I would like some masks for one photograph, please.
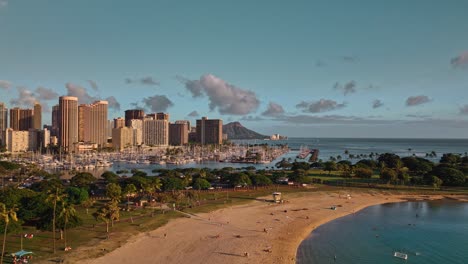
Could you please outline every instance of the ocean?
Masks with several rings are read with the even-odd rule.
[[[383,138],[379,139],[359,138],[292,138],[282,141],[265,141],[261,140],[235,141],[237,143],[254,143],[261,144],[266,142],[269,144],[288,144],[291,149],[297,150],[302,146],[306,146],[311,149],[319,149],[320,153],[319,158],[326,160],[331,156],[341,155],[344,159],[346,150],[353,155],[376,153],[393,153],[402,157],[410,155],[425,157],[427,153],[434,151],[438,156],[433,159],[438,160],[443,153],[458,153],[464,155],[468,150],[468,139],[389,139]]]
[[[426,153],[434,152],[438,155],[433,158],[427,158],[437,162],[444,153],[458,153],[464,155],[468,150],[468,139],[366,139],[362,138],[358,139],[354,138],[290,138],[287,140],[278,141],[262,140],[232,140],[237,144],[262,144],[266,143],[271,145],[282,144],[288,144],[291,149],[290,152],[268,164],[223,163],[210,161],[202,163],[192,163],[180,165],[161,165],[153,164],[149,165],[121,163],[117,162],[110,168],[100,168],[91,172],[97,176],[102,174],[106,170],[116,171],[124,169],[138,169],[146,172],[152,176],[152,169],[159,168],[173,169],[176,168],[205,168],[220,169],[224,167],[230,167],[239,168],[249,166],[253,166],[259,169],[271,168],[279,161],[283,158],[294,160],[299,152],[300,147],[307,147],[310,149],[319,149],[319,158],[324,161],[328,160],[331,156],[335,157],[339,155],[344,159],[348,157],[344,154],[346,150],[351,154],[356,156],[361,154],[368,155],[371,153],[394,153],[402,157],[411,155],[415,155],[421,157],[426,157]],[[360,159],[353,159],[353,163]]]
[[[368,207],[354,214],[337,219],[321,226],[314,230],[308,238],[302,242],[297,251],[297,264],[326,264],[330,263],[361,264],[369,263],[390,264],[396,263],[429,264],[468,264],[468,203],[449,201],[424,201],[422,202],[409,202],[385,204]],[[403,260],[392,256],[395,251],[408,254],[408,260]]]

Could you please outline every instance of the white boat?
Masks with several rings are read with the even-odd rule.
[[[408,259],[408,255],[404,253],[398,252],[394,252],[394,257],[395,257],[407,260]]]

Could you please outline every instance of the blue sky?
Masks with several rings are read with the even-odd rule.
[[[0,0],[0,100],[10,106],[27,107],[36,100],[50,107],[57,103],[57,95],[78,95],[84,104],[96,99],[112,99],[111,117],[122,116],[125,109],[141,107],[149,111],[165,111],[171,113],[171,120],[197,118],[196,114],[231,121],[241,121],[245,126],[266,134],[279,133],[291,136],[324,137],[418,137],[467,138],[468,132],[468,1],[272,1],[154,1],[86,0],[74,1],[52,0]],[[50,120],[50,113],[44,113],[46,123]]]

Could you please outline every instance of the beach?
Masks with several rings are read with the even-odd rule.
[[[367,192],[343,190],[339,192],[306,192],[283,195],[284,203],[275,204],[264,200],[272,198],[258,199],[248,204],[224,208],[213,212],[189,216],[171,221],[166,225],[158,229],[131,237],[127,242],[119,248],[99,258],[82,261],[91,264],[110,263],[283,263],[294,263],[298,246],[311,232],[315,227],[337,218],[354,213],[368,206],[385,203],[405,201],[411,199],[441,199],[443,196],[433,196],[395,195],[384,192],[371,191]],[[332,206],[336,206],[336,210],[331,210]],[[75,253],[80,254],[80,248]]]

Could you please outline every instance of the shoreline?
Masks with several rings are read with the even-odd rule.
[[[247,204],[228,207],[211,212],[201,214],[187,218],[176,219],[157,229],[130,237],[128,241],[115,250],[95,259],[85,259],[80,262],[94,264],[113,262],[118,263],[140,262],[149,263],[289,263],[296,263],[296,256],[298,248],[304,239],[308,237],[315,228],[332,220],[354,213],[367,207],[379,204],[410,201],[415,200],[436,200],[454,197],[449,195],[398,195],[375,191],[368,192],[343,190],[339,191],[304,192],[286,195],[284,204],[274,204],[265,202],[260,199]],[[68,258],[66,263],[72,263],[78,259]],[[337,210],[329,210],[332,205],[337,206]],[[82,256],[86,252],[80,252],[79,247],[76,252]],[[351,194],[351,199],[347,199],[347,194]],[[244,256],[247,251],[248,257]]]

